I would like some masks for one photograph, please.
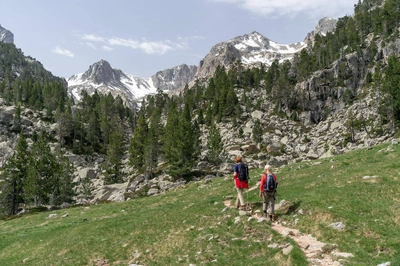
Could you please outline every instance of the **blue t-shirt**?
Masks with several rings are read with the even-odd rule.
[[[240,164],[235,164],[233,169],[235,173],[236,172],[239,173],[240,171]]]

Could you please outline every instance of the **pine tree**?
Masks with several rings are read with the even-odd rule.
[[[72,122],[73,134],[73,149],[74,153],[78,153],[83,151],[83,142],[85,134],[82,119],[81,111],[79,110],[78,109],[75,113],[75,116],[74,114]]]
[[[141,112],[138,119],[133,136],[130,141],[129,151],[130,157],[130,164],[137,170],[142,171],[145,163],[144,159],[146,143],[147,141],[148,127],[146,119],[143,111],[141,111]]]
[[[263,130],[261,123],[259,119],[258,118],[255,122],[252,132],[252,136],[253,140],[257,143],[261,143],[262,142],[262,138]]]
[[[59,171],[55,172],[56,176],[55,180],[56,182],[53,187],[52,196],[52,200],[51,205],[59,205],[63,203],[73,203],[73,197],[77,195],[74,189],[75,185],[72,179],[74,169],[68,158],[64,156],[64,155],[59,147],[56,151],[57,164]]]
[[[161,119],[160,115],[159,110],[154,110],[150,118],[150,125],[149,125],[144,156],[144,160],[146,171],[152,178],[153,173],[153,169],[157,166],[158,158],[161,153],[161,144],[159,140],[161,139],[163,129],[161,123]]]
[[[176,178],[185,177],[189,174],[194,163],[200,151],[199,148],[199,131],[197,123],[192,124],[191,117],[188,105],[185,104],[183,111],[179,117],[176,106],[171,107],[169,112],[164,136],[164,148],[165,160],[169,165],[169,169],[168,171],[170,175]]]
[[[203,114],[203,110],[200,108],[198,112],[198,116],[197,120],[199,125],[201,125],[205,123],[204,115]]]
[[[209,133],[207,137],[207,149],[208,147],[207,155],[208,161],[214,164],[214,165],[218,165],[221,161],[221,154],[223,150],[223,147],[222,140],[219,129],[216,127],[215,123],[212,123],[209,129]]]
[[[388,65],[385,71],[385,77],[383,86],[383,90],[389,95],[389,103],[393,111],[394,117],[395,120],[400,121],[400,60],[395,56],[391,56],[388,61]]]
[[[24,190],[26,198],[37,206],[41,206],[43,204],[50,203],[50,199],[54,199],[54,193],[58,187],[58,181],[60,166],[57,162],[56,157],[51,152],[50,148],[47,143],[44,133],[41,133],[37,142],[32,145],[32,150],[31,155],[29,158],[29,167],[27,177],[24,183]]]
[[[109,143],[110,136],[112,132],[117,125],[119,118],[118,113],[116,109],[115,101],[110,92],[107,96],[101,97],[99,105],[100,128],[101,134],[101,138],[105,146]]]
[[[91,148],[95,150],[99,148],[101,136],[99,121],[98,114],[95,110],[91,110],[88,116],[87,125],[85,129],[86,136],[85,137],[86,140],[90,142]]]
[[[13,215],[17,214],[19,204],[25,203],[24,192],[24,184],[28,171],[28,157],[29,159],[28,145],[26,140],[22,133],[20,133],[15,151],[14,153],[5,166],[4,175],[4,182],[0,183],[0,191],[3,191],[0,194],[0,206],[2,206],[2,212],[8,215]]]
[[[180,149],[178,144],[181,141],[179,133],[179,116],[176,104],[174,100],[172,100],[169,105],[168,111],[167,122],[165,127],[165,131],[163,137],[163,146],[164,158],[167,163],[173,163],[177,160],[179,160],[180,154]]]
[[[65,137],[67,137],[71,135],[73,128],[73,122],[70,105],[62,113],[60,109],[57,109],[56,115],[55,116],[57,123],[57,128],[58,142],[63,146],[65,142]]]
[[[120,170],[122,162],[122,158],[124,154],[124,138],[122,130],[118,126],[110,137],[110,141],[107,150],[107,155],[108,165],[106,181],[107,184],[118,183],[122,182],[123,180],[122,174]]]

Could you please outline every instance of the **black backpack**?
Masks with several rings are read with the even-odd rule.
[[[245,181],[247,182],[249,178],[248,165],[246,164],[240,164],[239,167],[239,175],[238,179],[241,181]]]
[[[265,181],[264,187],[264,191],[275,191],[277,187],[277,185],[273,174],[267,174],[266,183]]]

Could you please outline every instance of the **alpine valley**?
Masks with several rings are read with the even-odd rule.
[[[53,76],[40,62],[15,47],[13,33],[0,26],[0,181],[1,189],[0,206],[4,214],[13,215],[25,210],[21,206],[51,206],[64,207],[73,204],[93,204],[104,201],[121,201],[158,194],[183,186],[189,182],[230,174],[235,156],[241,155],[252,169],[263,167],[267,162],[277,170],[291,163],[329,157],[356,149],[367,148],[386,141],[395,141],[400,118],[399,69],[400,40],[399,35],[400,17],[390,13],[392,1],[375,1],[374,6],[361,3],[356,5],[354,15],[337,19],[323,18],[303,40],[293,44],[278,44],[255,31],[214,45],[197,66],[181,65],[162,70],[147,78],[139,77],[114,68],[104,59],[93,63],[86,72],[74,75],[66,79]]]

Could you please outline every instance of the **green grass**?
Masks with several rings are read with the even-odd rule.
[[[187,187],[161,195],[118,203],[113,203],[90,206],[81,206],[52,212],[28,214],[18,218],[0,221],[0,265],[98,265],[97,260],[107,260],[110,265],[127,265],[135,263],[142,265],[301,265],[308,265],[305,256],[290,238],[279,235],[266,224],[245,218],[238,224],[233,223],[238,211],[231,209],[223,213],[224,206],[223,201],[235,196],[233,181],[216,178],[209,183],[189,183]],[[278,201],[285,199],[288,203],[285,208],[276,212],[283,223],[306,234],[311,234],[327,244],[326,251],[337,247],[335,251],[352,253],[355,257],[347,259],[342,265],[375,265],[389,261],[394,265],[400,265],[400,192],[399,188],[400,166],[400,145],[392,147],[391,151],[387,150],[388,144],[383,144],[369,150],[365,149],[326,159],[286,166],[279,173]],[[245,199],[252,203],[255,208],[261,210],[261,200],[258,196],[258,189],[245,194]],[[270,244],[286,245],[290,243],[296,247],[288,256],[282,254],[281,249],[268,248]],[[259,178],[260,169],[254,169],[251,173],[250,186],[254,186]],[[340,231],[328,225],[341,221],[346,227]],[[58,214],[55,218],[48,218],[50,213]],[[378,177],[363,180],[366,175]]]
[[[375,265],[389,261],[394,265],[400,265],[400,192],[399,188],[400,166],[400,145],[394,146],[388,151],[388,144],[375,146],[372,150],[363,149],[328,159],[318,160],[322,163],[315,166],[315,162],[302,163],[288,166],[281,171],[280,177],[279,197],[292,203],[297,208],[289,215],[281,215],[290,225],[296,218],[300,220],[296,226],[304,233],[312,234],[324,242],[337,244],[339,251],[352,253],[356,258],[350,259],[349,265]],[[339,231],[328,226],[336,222],[342,222],[345,226],[344,230]],[[362,179],[366,176],[377,176],[376,178]],[[301,208],[305,214],[303,215],[297,213]]]
[[[198,265],[264,265],[268,264],[281,265],[307,265],[305,257],[297,247],[289,256],[284,256],[280,250],[266,247],[273,243],[283,245],[294,242],[277,234],[265,223],[258,223],[254,220],[249,222],[244,218],[240,224],[234,224],[234,218],[239,215],[236,210],[231,209],[226,212],[221,212],[225,207],[222,201],[236,194],[232,181],[225,181],[221,178],[216,178],[210,184],[192,183],[185,188],[162,195],[119,203],[112,203],[93,206],[82,206],[46,213],[37,213],[6,221],[0,221],[0,265],[96,265],[96,261],[102,259],[108,260],[111,265],[127,265],[135,263],[143,265],[187,265],[191,263]],[[50,213],[57,214],[56,218],[48,218]],[[69,215],[62,219],[65,214]],[[251,180],[253,184],[257,181]]]

